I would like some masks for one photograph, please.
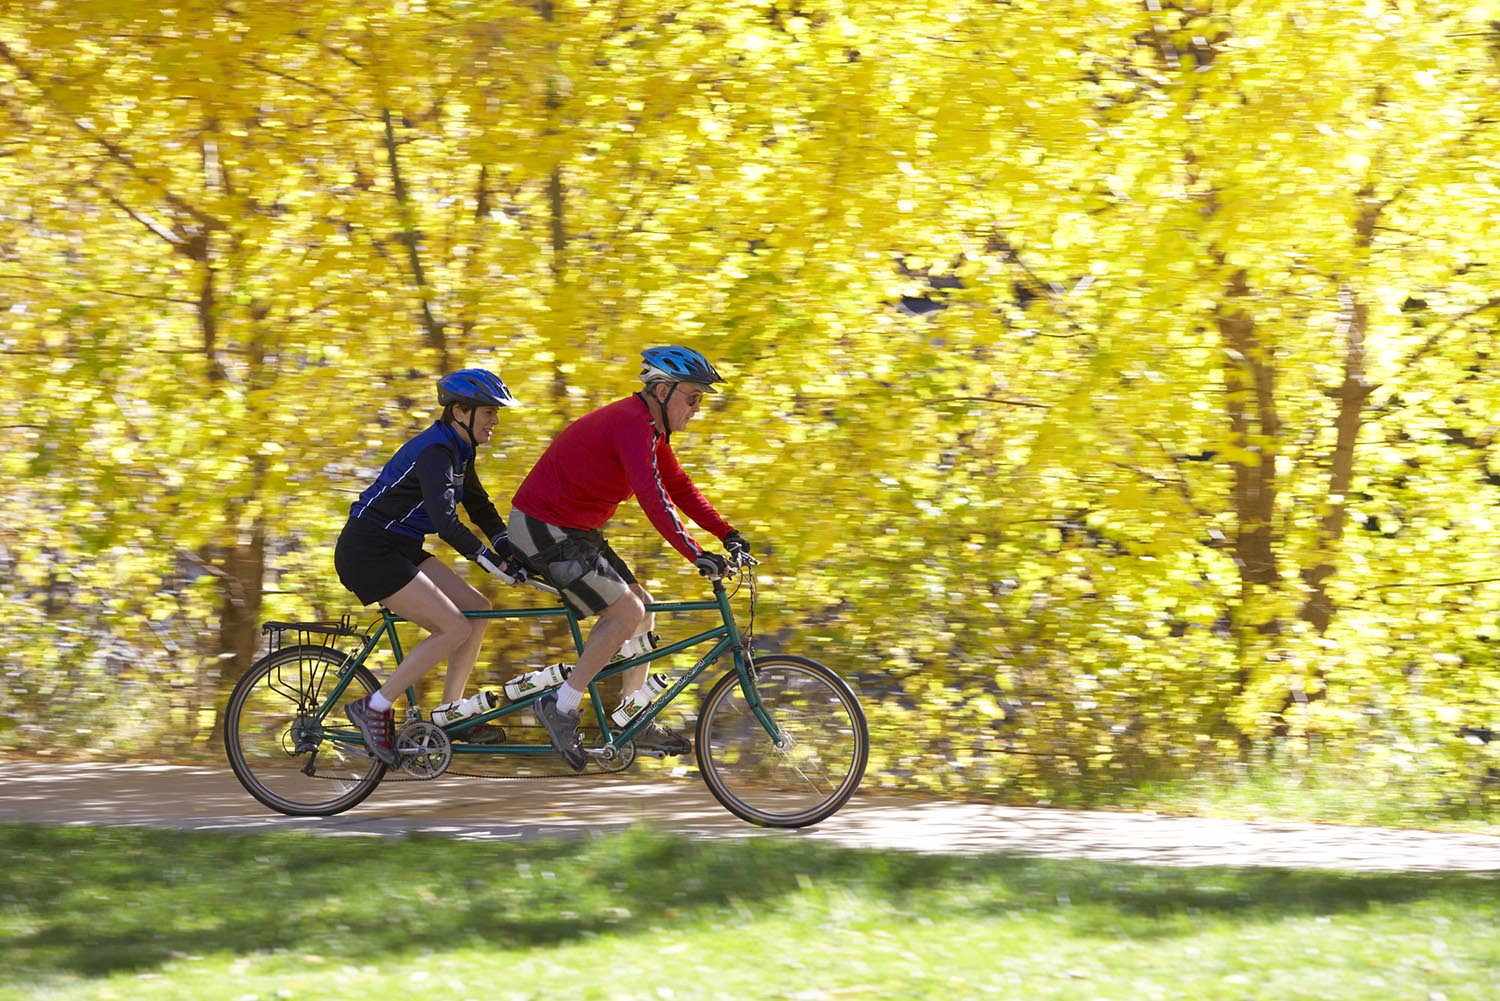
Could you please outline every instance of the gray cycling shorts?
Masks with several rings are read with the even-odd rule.
[[[599,532],[564,528],[539,520],[513,508],[508,521],[509,541],[534,571],[562,593],[571,608],[581,617],[599,614],[630,591],[637,579]]]

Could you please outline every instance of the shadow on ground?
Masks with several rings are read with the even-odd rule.
[[[1453,874],[1375,874],[1256,868],[1192,868],[1026,858],[1003,853],[955,856],[847,848],[806,839],[699,840],[643,827],[591,836],[505,844],[416,835],[378,839],[327,838],[303,834],[231,835],[122,827],[98,828],[0,824],[0,854],[9,864],[0,884],[0,911],[4,918],[0,968],[45,978],[148,970],[172,959],[223,952],[287,952],[331,962],[358,962],[371,955],[476,947],[522,948],[571,942],[599,934],[647,934],[675,924],[729,923],[838,900],[858,900],[864,914],[978,919],[1015,912],[1056,916],[1060,934],[1141,939],[1190,934],[1202,920],[1251,922],[1302,915],[1333,915],[1436,898],[1493,919],[1499,909],[1494,877]]]

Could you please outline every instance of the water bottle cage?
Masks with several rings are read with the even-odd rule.
[[[633,696],[621,702],[611,714],[611,719],[616,725],[622,727],[628,724],[641,714],[651,704],[647,702],[637,702]]]

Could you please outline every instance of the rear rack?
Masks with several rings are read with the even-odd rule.
[[[335,637],[350,637],[367,635],[364,630],[355,625],[353,615],[346,613],[337,621],[296,622],[270,621],[263,623],[261,632],[269,637],[268,644],[271,653],[287,646],[320,646],[335,647]]]
[[[351,615],[346,614],[336,621],[299,622],[267,621],[262,626],[262,633],[269,636],[267,658],[276,658],[268,670],[265,683],[274,692],[286,699],[289,706],[294,706],[300,718],[316,714],[331,688],[334,678],[343,678],[354,668],[357,651],[349,649],[348,637],[362,637],[367,634],[355,626]]]

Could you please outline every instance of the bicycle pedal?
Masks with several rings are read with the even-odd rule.
[[[599,747],[585,747],[585,752],[591,759],[606,767],[621,762],[627,762],[633,759],[634,753],[633,745],[618,746],[610,744]]]

